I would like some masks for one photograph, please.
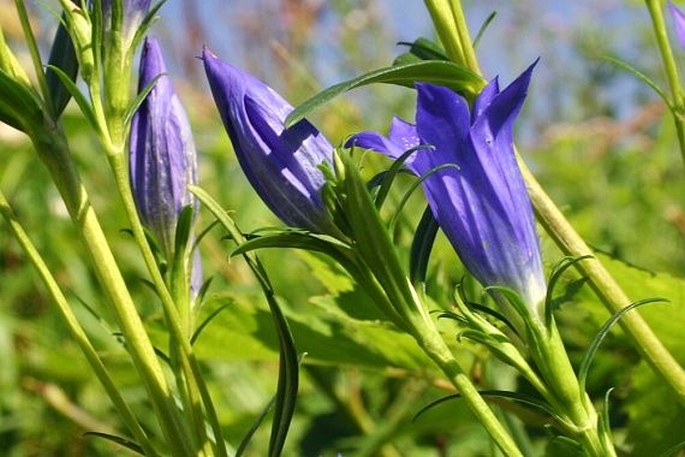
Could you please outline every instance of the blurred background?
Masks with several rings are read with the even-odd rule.
[[[541,58],[516,133],[519,148],[536,175],[587,242],[597,249],[634,299],[666,294],[674,303],[645,313],[667,345],[685,363],[685,347],[680,334],[685,323],[685,173],[666,106],[651,90],[604,58],[609,55],[627,61],[666,87],[648,14],[642,2],[611,0],[584,2],[531,0],[511,1],[464,1],[473,35],[493,11],[498,12],[477,47],[484,75],[507,84],[535,59]],[[289,314],[299,351],[307,352],[297,413],[285,456],[405,456],[493,455],[485,435],[457,401],[411,421],[420,408],[445,393],[434,374],[421,369],[425,361],[409,342],[388,330],[347,277],[325,259],[302,253],[264,252],[263,256]],[[386,65],[405,48],[397,44],[432,35],[429,17],[419,0],[168,0],[152,32],[163,40],[172,78],[191,117],[200,158],[200,181],[248,231],[277,223],[249,187],[238,166],[209,93],[198,56],[204,44],[223,59],[248,69],[296,105],[329,85]],[[0,222],[0,454],[12,457],[127,455],[119,448],[83,433],[123,429],[6,227]],[[201,315],[229,306],[204,332],[197,345],[229,438],[236,445],[274,393],[278,351],[270,319],[251,275],[240,261],[227,259],[231,245],[216,230],[201,244],[206,274],[216,277]],[[0,184],[46,258],[136,411],[143,416],[149,407],[118,340],[94,278],[56,192],[23,135],[0,124]],[[685,438],[685,410],[673,403],[624,336],[617,332],[607,340],[591,376],[592,394],[601,399],[609,387],[616,387],[611,413],[617,440],[629,455],[655,455]],[[151,331],[162,345],[166,337],[156,300],[143,284],[144,268],[128,235],[119,201],[106,191],[113,186],[104,155],[72,102],[63,119],[90,193]],[[392,115],[413,119],[413,92],[404,88],[373,86],[354,91],[317,111],[311,118],[335,145],[361,129],[386,130]],[[568,299],[558,315],[573,357],[578,360],[607,314],[578,278],[570,278]],[[448,244],[441,238],[434,253],[428,288],[440,305],[463,272]],[[478,382],[526,390],[505,369],[490,362],[480,348],[459,346]],[[27,1],[45,56],[56,28],[58,2]],[[12,0],[0,0],[0,27],[27,67],[31,68]],[[511,420],[536,454],[544,453],[544,437],[536,419],[517,412],[524,420]],[[397,242],[406,246],[423,207],[419,198],[413,200],[398,229]],[[269,426],[262,426],[248,454],[265,455]],[[549,268],[561,258],[553,243],[543,235],[543,249]],[[388,165],[379,158],[369,157],[367,173]],[[685,50],[675,49],[681,65],[685,60]]]

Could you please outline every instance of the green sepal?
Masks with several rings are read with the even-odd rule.
[[[124,114],[124,123],[127,127],[132,120],[133,117],[150,92],[151,92],[160,78],[167,75],[166,73],[161,73],[153,78],[136,96],[126,110]]]
[[[485,85],[486,81],[474,72],[453,62],[438,60],[424,60],[426,61],[411,62],[379,69],[330,87],[302,103],[289,114],[285,122],[286,127],[290,127],[305,118],[309,113],[338,96],[352,89],[375,83],[393,84],[408,87],[413,87],[415,82],[420,81],[446,86],[456,91],[473,95],[479,93]]]
[[[190,239],[193,227],[195,212],[193,205],[185,205],[182,209],[178,216],[174,241],[174,255],[176,256],[180,255],[185,256],[185,251]]]
[[[153,5],[150,9],[148,13],[143,20],[141,24],[137,29],[133,38],[131,45],[131,49],[135,50],[147,34],[149,29],[157,18],[157,13],[161,8],[168,0],[161,0]]]
[[[42,124],[42,111],[41,104],[36,95],[31,88],[16,80],[9,74],[0,68],[0,121],[5,123],[21,131],[28,133],[36,127]]]
[[[489,26],[496,17],[497,13],[496,11],[492,11],[485,20],[477,32],[473,41],[473,45],[474,49],[476,49],[482,37]]]
[[[439,226],[433,215],[432,210],[427,206],[417,227],[416,232],[411,244],[409,268],[410,272],[410,279],[413,284],[425,282],[426,278],[428,262],[433,245],[439,229]]]
[[[342,157],[345,171],[343,181],[338,183],[341,193],[341,208],[345,215],[351,231],[350,236],[353,240],[356,251],[382,287],[397,314],[404,319],[410,319],[417,312],[414,293],[410,286],[409,279],[403,270],[397,253],[391,241],[387,228],[381,219],[365,184],[351,158],[346,155]]]
[[[129,439],[115,435],[99,432],[88,431],[83,434],[86,436],[92,436],[104,439],[127,449],[137,454],[141,455],[145,455],[143,448],[136,443]]]
[[[620,310],[611,316],[600,329],[590,345],[581,362],[578,371],[578,380],[581,391],[585,391],[587,377],[591,363],[600,345],[609,332],[612,326],[618,322],[622,317],[630,311],[641,306],[646,305],[651,303],[668,302],[665,298],[656,297],[641,300],[634,302]]]
[[[577,263],[586,259],[593,258],[593,255],[584,255],[577,257],[570,257],[572,256],[565,257],[556,264],[550,274],[545,299],[545,323],[548,328],[552,325],[554,307],[553,304],[553,293],[556,285],[566,270]]]
[[[378,180],[371,180],[367,186],[371,191],[378,182],[378,189],[374,197],[374,201],[377,208],[380,210],[386,198],[395,179],[400,172],[406,171],[403,166],[407,159],[412,155],[422,149],[433,149],[432,145],[420,145],[409,149],[403,153],[400,157],[393,161],[389,169],[381,174],[377,175]]]
[[[554,411],[551,405],[544,401],[532,396],[510,391],[494,390],[482,390],[478,392],[485,400],[492,403],[501,404],[497,399],[502,399],[519,403],[532,407],[547,416],[551,416],[555,420],[559,420]],[[436,400],[430,403],[417,412],[413,419],[415,421],[422,415],[429,410],[445,402],[461,398],[461,394],[452,394]]]
[[[78,74],[79,65],[78,60],[72,39],[66,27],[66,13],[63,12],[61,20],[52,45],[46,70],[46,81],[53,109],[53,115],[55,119],[58,119],[66,107],[72,96],[72,92],[62,83],[62,78],[55,73],[54,68],[58,68],[73,82],[75,82]]]

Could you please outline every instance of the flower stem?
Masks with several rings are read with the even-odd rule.
[[[419,328],[413,336],[427,355],[434,361],[447,377],[467,404],[469,408],[488,432],[505,455],[509,457],[523,456],[510,434],[506,430],[469,378],[463,371],[435,327],[431,325],[425,325],[431,328]]]
[[[122,149],[110,144],[108,155],[120,195],[134,236],[154,285],[160,297],[167,320],[172,340],[177,343],[180,357],[181,366],[185,376],[190,398],[196,398],[197,394],[204,405],[208,422],[215,436],[214,449],[218,457],[226,457],[226,447],[223,442],[221,426],[208,389],[203,377],[197,360],[190,344],[189,338],[184,337],[180,314],[166,284],[157,264],[153,253],[145,236],[144,230],[136,209],[128,176],[125,156]],[[195,428],[200,431],[200,420],[199,416],[195,418]],[[192,409],[199,408],[199,404],[192,404]],[[195,416],[200,412],[194,411]]]
[[[660,0],[646,0],[646,5],[650,14],[657,42],[661,55],[668,82],[670,87],[672,99],[674,121],[681,154],[684,164],[685,162],[685,126],[683,122],[682,116],[685,111],[685,97],[678,72],[678,68],[674,57],[668,36]]]
[[[90,255],[98,279],[115,311],[117,320],[125,339],[129,354],[147,389],[161,426],[173,455],[181,456],[188,455],[187,441],[173,402],[170,390],[150,340],[113,255],[75,166],[66,141],[58,127],[53,125],[42,130],[36,129],[30,136],[40,157],[47,167],[66,205],[70,215]]]
[[[127,427],[132,434],[136,442],[142,449],[146,456],[154,457],[158,455],[138,421],[121,395],[115,384],[84,330],[78,321],[67,300],[45,262],[16,217],[4,194],[0,190],[0,212],[5,219],[14,235],[41,278],[52,300],[61,314],[69,332],[80,348],[90,366],[117,409]]]

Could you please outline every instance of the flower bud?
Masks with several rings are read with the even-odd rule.
[[[208,50],[203,49],[203,58],[206,74],[217,106],[241,167],[251,184],[268,207],[287,225],[308,229],[320,233],[332,233],[333,224],[324,206],[321,191],[326,179],[320,168],[324,164],[332,168],[333,148],[326,138],[305,119],[286,130],[284,126],[285,119],[294,108],[271,88],[252,76],[220,60]]]
[[[196,153],[189,121],[169,77],[165,75],[166,69],[158,42],[154,39],[147,37],[141,54],[139,92],[154,81],[154,86],[140,106],[133,119],[130,140],[130,175],[136,205],[143,224],[156,238],[169,258],[173,252],[176,228],[180,211],[187,205],[195,205],[195,199],[187,189],[188,184],[196,184]]]

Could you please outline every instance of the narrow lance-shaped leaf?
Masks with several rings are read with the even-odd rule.
[[[486,82],[474,72],[451,62],[441,61],[428,61],[410,62],[373,71],[353,79],[331,86],[298,106],[286,119],[286,126],[292,126],[304,118],[310,113],[322,105],[350,90],[374,83],[384,83],[412,87],[418,81],[440,84],[451,88],[456,91],[472,94],[477,94]]]

